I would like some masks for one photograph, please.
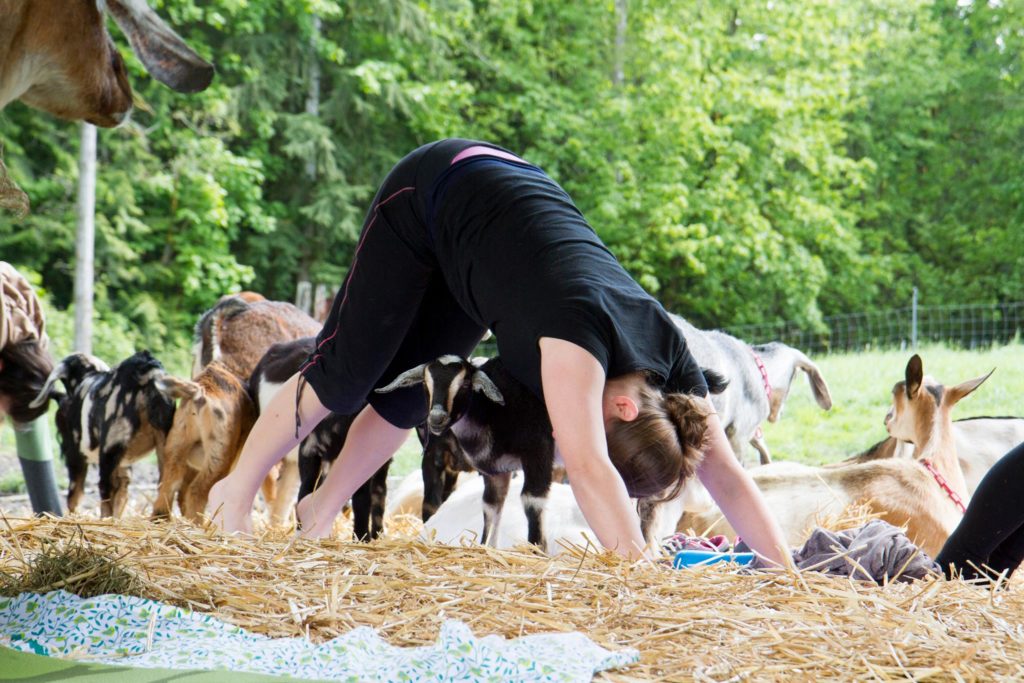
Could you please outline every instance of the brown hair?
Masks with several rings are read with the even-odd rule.
[[[686,479],[694,474],[701,460],[707,441],[707,421],[710,411],[702,397],[686,394],[665,394],[644,381],[639,388],[640,402],[637,418],[629,422],[613,418],[607,429],[607,441],[610,458],[622,477],[630,496],[638,498],[652,497],[668,490],[662,499],[667,500],[676,496]]]
[[[53,368],[53,361],[46,349],[38,341],[32,340],[9,345],[0,352],[0,394],[9,398],[11,403],[9,411],[11,418],[17,423],[28,423],[46,413],[49,405],[48,401],[38,408],[30,408],[29,404],[38,396]]]

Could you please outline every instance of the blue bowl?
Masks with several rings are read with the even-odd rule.
[[[676,553],[673,563],[674,568],[698,566],[704,566],[721,562],[729,562],[740,565],[746,565],[751,563],[754,557],[754,553],[737,553],[691,550],[683,550]]]

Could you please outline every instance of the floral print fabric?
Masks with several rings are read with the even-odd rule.
[[[633,663],[639,659],[636,650],[608,651],[580,633],[531,635],[507,641],[499,636],[476,637],[464,623],[450,620],[443,623],[435,646],[403,648],[389,645],[372,629],[363,626],[323,644],[315,644],[303,638],[274,639],[249,632],[204,614],[140,598],[112,594],[85,600],[62,590],[45,594],[24,593],[14,598],[0,598],[0,644],[24,652],[124,666],[184,669],[223,669],[304,678],[349,681],[589,681],[596,672]]]

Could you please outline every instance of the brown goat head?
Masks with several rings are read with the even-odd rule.
[[[905,370],[905,379],[895,384],[892,391],[892,405],[885,417],[885,423],[888,433],[897,439],[917,444],[919,448],[931,439],[936,421],[943,418],[962,399],[979,387],[994,371],[951,387],[945,387],[930,376],[924,375],[922,359],[916,354],[909,360]]]
[[[61,118],[86,121],[102,127],[116,126],[125,120],[132,107],[133,97],[124,62],[106,30],[105,15],[109,14],[127,37],[134,51],[151,75],[178,92],[197,92],[207,88],[215,69],[187,46],[181,38],[160,19],[144,0],[0,0],[0,108],[14,98]]]

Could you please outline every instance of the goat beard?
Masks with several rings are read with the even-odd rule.
[[[0,208],[13,212],[17,218],[23,218],[30,212],[30,201],[26,193],[10,178],[8,170],[3,160],[3,149],[0,145]]]

